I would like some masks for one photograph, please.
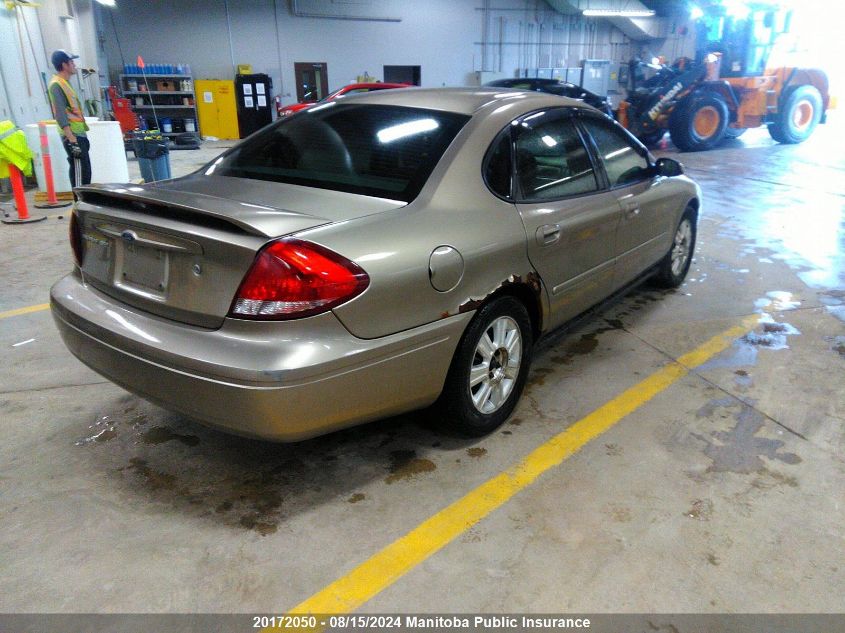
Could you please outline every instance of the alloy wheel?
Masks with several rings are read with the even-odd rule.
[[[508,316],[501,316],[492,321],[482,334],[477,344],[471,363],[468,386],[472,402],[477,411],[484,414],[489,414],[498,410],[508,399],[515,387],[522,360],[522,338],[520,329],[515,320]]]
[[[671,270],[673,275],[678,276],[682,273],[690,255],[691,242],[692,238],[692,226],[688,218],[684,218],[679,225],[675,235],[671,255]]]

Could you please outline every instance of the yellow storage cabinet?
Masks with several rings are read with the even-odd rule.
[[[204,137],[215,137],[219,139],[235,140],[240,138],[237,111],[234,81],[230,80],[195,80],[195,90],[200,133]]]

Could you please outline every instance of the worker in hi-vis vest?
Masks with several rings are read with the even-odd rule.
[[[74,60],[80,56],[68,54],[65,50],[57,50],[52,53],[51,61],[57,72],[49,82],[49,96],[55,120],[63,135],[63,143],[70,167],[69,173],[71,186],[91,184],[91,164],[89,154],[90,145],[86,133],[89,128],[86,122],[78,96],[69,83],[69,78],[77,72]],[[81,167],[81,181],[77,183],[76,176],[75,159],[78,159]]]

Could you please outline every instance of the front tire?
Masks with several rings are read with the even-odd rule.
[[[531,361],[532,335],[531,323],[524,305],[512,297],[500,297],[483,306],[470,324],[460,342],[453,358],[442,394],[437,406],[442,415],[442,426],[466,436],[476,437],[488,434],[500,426],[512,414],[524,387]]]
[[[673,143],[682,151],[700,151],[712,149],[723,140],[728,123],[729,114],[727,105],[722,97],[716,94],[711,93],[698,96],[693,95],[687,98],[675,108],[670,117],[670,132]]]
[[[747,128],[733,128],[729,126],[725,129],[724,140],[731,140],[736,139],[743,135],[747,130]]]
[[[697,233],[695,218],[695,210],[689,205],[685,210],[677,227],[673,240],[672,246],[658,266],[658,272],[654,279],[655,285],[665,288],[676,288],[682,284],[686,276],[692,261]]]
[[[802,142],[810,136],[821,119],[822,109],[822,99],[820,93],[813,85],[801,85],[790,90],[783,101],[782,110],[778,113],[776,121],[768,127],[770,135],[777,142],[787,144],[794,144]]]

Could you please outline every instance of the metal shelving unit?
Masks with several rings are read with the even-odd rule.
[[[154,110],[160,122],[164,117],[172,120],[174,126],[172,132],[162,132],[163,136],[174,137],[186,133],[184,120],[189,119],[193,121],[194,130],[187,131],[198,135],[198,120],[195,93],[193,89],[194,81],[192,76],[183,74],[119,74],[120,86],[123,96],[129,99],[132,108],[138,115],[148,121]],[[186,81],[190,82],[191,90],[145,90],[139,89],[148,85],[152,88],[156,87],[159,81],[171,81],[177,86]],[[185,99],[189,100],[188,104],[184,103]],[[139,104],[139,99],[144,102]]]

